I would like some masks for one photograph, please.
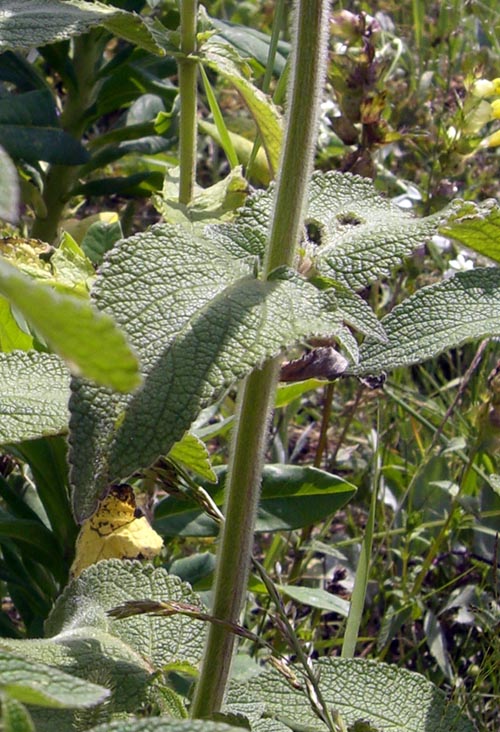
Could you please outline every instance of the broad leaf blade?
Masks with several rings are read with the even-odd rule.
[[[456,705],[449,703],[444,693],[422,676],[387,664],[359,659],[332,658],[313,663],[327,708],[339,712],[345,725],[353,725],[356,721],[365,720],[382,732],[474,732],[474,726],[462,713]],[[233,686],[228,695],[227,702],[232,711],[237,711],[239,703],[249,699],[265,702],[265,716],[275,716],[294,728],[298,725],[304,728],[326,732],[326,726],[313,711],[304,689],[294,688],[284,676],[275,672],[265,672],[243,684]]]
[[[98,307],[113,315],[126,331],[141,360],[144,379],[143,387],[131,398],[114,396],[80,381],[74,380],[71,404],[71,456],[75,511],[80,521],[93,512],[97,499],[109,483],[151,463],[181,437],[199,412],[225,388],[286,347],[310,335],[334,336],[340,326],[339,317],[317,289],[286,269],[267,283],[253,277],[253,262],[246,256],[238,259],[231,256],[213,241],[189,235],[182,228],[158,226],[144,235],[121,242],[110,255],[94,290]]]
[[[494,201],[487,201],[480,207],[470,202],[466,204],[465,210],[457,218],[453,218],[440,228],[440,233],[455,240],[479,253],[500,263],[500,211]]]
[[[221,722],[214,722],[206,720],[186,720],[158,718],[150,717],[145,719],[137,717],[124,720],[118,720],[91,728],[87,732],[235,732],[236,728],[225,723]]]
[[[0,14],[0,49],[27,49],[52,43],[85,33],[95,26],[104,25],[113,33],[154,53],[165,54],[164,50],[156,41],[154,37],[158,31],[146,24],[140,16],[99,2],[87,2],[83,0],[39,0],[35,3],[24,0],[9,0],[8,11]]]
[[[24,703],[50,707],[67,708],[92,706],[105,700],[110,694],[109,690],[65,673],[44,664],[35,662],[34,659],[26,660],[19,651],[21,646],[17,645],[18,653],[14,654],[0,649],[0,689],[4,690],[11,697]]]
[[[500,268],[486,268],[457,273],[453,278],[421,289],[394,309],[382,322],[388,339],[386,344],[367,339],[361,348],[359,366],[352,370],[355,374],[373,374],[422,361],[435,356],[447,349],[458,346],[466,341],[498,335],[500,331]]]
[[[33,351],[27,352],[0,353],[0,443],[13,443],[46,435],[64,432],[67,428],[69,415],[68,407],[70,375],[67,369],[57,356]]]
[[[34,163],[41,161],[63,165],[81,165],[89,160],[89,155],[80,142],[61,129],[46,127],[38,127],[19,124],[0,124],[0,143],[14,159]]]
[[[110,317],[98,312],[86,302],[71,296],[56,293],[49,288],[31,280],[4,260],[0,260],[0,294],[7,298],[25,317],[53,350],[66,360],[75,373],[85,373],[88,377],[113,388],[126,391],[138,385],[138,370],[137,359],[131,351],[123,335]]]
[[[170,664],[182,663],[195,668],[200,661],[203,651],[206,624],[183,615],[164,617],[141,615],[118,621],[108,617],[107,611],[129,600],[149,599],[159,601],[171,600],[202,607],[200,601],[187,584],[163,570],[135,561],[106,560],[85,570],[78,579],[70,583],[58,599],[46,624],[46,638],[23,640],[1,639],[0,646],[26,659],[26,663],[42,662],[79,677],[89,679],[112,690],[112,697],[107,701],[108,712],[136,712],[143,703],[154,672]],[[54,716],[51,724],[44,725],[44,729],[60,729],[58,718]]]
[[[336,512],[352,498],[356,490],[353,485],[336,476],[311,467],[275,464],[263,466],[262,487],[256,519],[256,532],[288,531],[313,524]],[[208,536],[217,535],[219,527],[212,519],[185,501],[168,498],[158,504],[155,514],[155,528],[161,533],[168,536]],[[227,466],[217,469],[219,484],[215,487],[206,486],[216,504],[222,508],[224,501],[224,490]]]

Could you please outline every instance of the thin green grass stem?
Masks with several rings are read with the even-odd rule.
[[[345,658],[353,658],[354,656],[363,614],[371,564],[379,480],[379,466],[380,454],[378,440],[379,431],[377,426],[376,443],[374,447],[374,469],[372,475],[371,496],[370,507],[359,559],[355,577],[349,612],[342,648],[341,656]]]

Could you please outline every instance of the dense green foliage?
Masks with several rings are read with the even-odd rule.
[[[494,3],[385,3],[373,18],[368,4],[341,3],[328,22],[328,54],[309,84],[324,87],[317,130],[315,89],[297,113],[293,98],[307,69],[290,60],[300,51],[300,29],[292,36],[289,3],[233,2],[184,2],[141,0],[90,3],[83,0],[4,0],[0,5],[0,216],[4,222],[0,266],[0,702],[5,730],[211,729],[355,731],[492,732],[498,728],[500,696],[498,533],[500,510],[500,210],[495,202],[500,138],[500,13]],[[112,559],[70,578],[78,525],[92,515],[111,484],[128,480],[166,545],[155,566]],[[201,714],[200,689],[209,689],[201,664],[211,663],[214,638],[239,643],[223,709],[210,702],[212,722],[187,719]],[[241,614],[236,584],[220,575],[231,564],[247,598]],[[313,175],[308,180],[309,150],[317,139]],[[254,480],[258,494],[245,503]]]

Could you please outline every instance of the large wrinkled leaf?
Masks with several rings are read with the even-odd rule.
[[[474,725],[465,717],[457,706],[448,702],[445,694],[422,676],[384,663],[355,659],[331,658],[314,663],[323,697],[329,710],[338,712],[346,725],[351,725],[360,720],[371,723],[379,732],[474,732]],[[264,714],[282,720],[293,728],[299,727],[326,732],[327,727],[313,711],[307,697],[305,689],[295,689],[283,675],[272,670],[249,679],[245,684],[234,684],[229,691],[227,702],[233,712],[241,705],[245,708],[250,702],[265,704]]]
[[[47,639],[16,640],[1,639],[0,646],[31,662],[42,662],[106,687],[113,692],[107,703],[109,712],[135,712],[143,702],[145,692],[155,671],[169,664],[182,662],[196,667],[203,652],[205,624],[183,615],[178,615],[167,618],[141,615],[118,621],[108,617],[107,611],[132,599],[174,600],[200,606],[200,602],[189,586],[161,569],[131,561],[107,560],[89,568],[68,586],[58,600],[46,624]],[[52,721],[52,729],[61,729],[55,716]],[[47,721],[43,728],[51,729]]]
[[[17,655],[0,649],[0,690],[5,692],[11,697],[24,703],[50,707],[68,708],[92,706],[105,700],[110,694],[109,690],[67,674],[38,662],[34,659],[27,660],[19,650],[19,645]]]
[[[134,718],[116,721],[93,727],[87,732],[235,732],[236,728],[222,722],[214,722],[206,720],[183,720],[159,718],[151,718]]]
[[[451,279],[423,288],[394,308],[392,312],[381,321],[388,338],[387,344],[368,339],[361,347],[359,366],[353,369],[353,373],[366,374],[377,373],[432,358],[446,349],[457,346],[469,340],[483,338],[500,334],[500,268],[487,268],[458,273]]]
[[[305,242],[306,254],[321,277],[333,280],[349,289],[359,290],[380,277],[389,275],[393,268],[401,263],[403,259],[437,232],[451,217],[457,236],[462,224],[461,214],[464,213],[463,226],[469,226],[470,205],[457,202],[448,208],[429,217],[418,219],[385,199],[376,192],[371,181],[354,175],[331,172],[325,174],[317,173],[313,175],[309,189],[306,217],[307,238]],[[254,196],[243,210],[237,226],[220,228],[218,235],[222,244],[235,253],[244,249],[260,256],[264,253],[269,222],[272,211],[273,186]],[[488,202],[475,210],[484,217],[484,225],[495,218],[495,210]],[[346,302],[346,315],[361,314],[360,310],[353,311],[354,302]],[[365,319],[365,327],[370,327],[370,321]]]
[[[16,351],[8,354],[0,353],[0,443],[13,443],[46,435],[64,432],[67,428],[69,415],[68,407],[70,375],[67,369],[57,356],[44,353]]]
[[[83,0],[38,0],[30,2],[23,0],[9,0],[0,11],[0,49],[24,49],[56,42],[87,32],[94,27],[103,25],[111,32],[151,52],[163,54],[163,49],[155,40],[157,27],[148,24],[138,15],[98,2],[87,2]]]
[[[4,260],[0,258],[0,294],[7,298],[30,323],[53,350],[66,360],[71,369],[77,373],[83,373],[90,378],[116,389],[129,390],[139,382],[137,360],[128,345],[122,332],[118,330],[111,318],[97,311],[88,303],[74,297],[57,293],[45,286],[31,280]]]
[[[178,227],[157,226],[147,233],[120,242],[109,255],[96,284],[94,299],[99,309],[113,315],[126,332],[141,359],[144,384],[132,398],[114,396],[75,379],[71,407],[72,476],[75,511],[80,520],[90,515],[110,483],[150,464],[180,438],[198,412],[230,384],[295,342],[314,336],[337,338],[356,363],[358,344],[349,331],[340,329],[340,318],[382,341],[386,337],[367,306],[359,299],[348,294],[345,288],[363,286],[395,265],[461,207],[418,221],[375,194],[372,184],[354,175],[316,174],[311,183],[307,217],[309,241],[303,243],[315,282],[334,280],[341,285],[320,292],[305,279],[284,269],[265,283],[254,274],[265,248],[272,205],[272,190],[258,194],[246,204],[237,223],[206,227],[202,236]]]
[[[157,226],[146,234],[123,241],[111,253],[96,283],[94,298],[99,308],[113,315],[123,328],[140,356],[144,385],[131,398],[115,396],[78,380],[74,381],[71,402],[71,458],[76,516],[81,520],[93,512],[98,497],[110,482],[148,465],[180,438],[199,412],[225,388],[286,347],[310,335],[334,336],[340,326],[339,317],[319,291],[290,270],[281,271],[265,283],[253,275],[253,262],[248,258],[234,258],[211,240],[188,235],[182,228]]]
[[[336,512],[352,498],[356,490],[353,485],[336,476],[316,468],[277,464],[264,466],[262,476],[262,487],[256,519],[256,532],[288,531],[313,524]],[[219,528],[215,521],[185,500],[167,498],[158,504],[155,513],[155,526],[160,533],[170,536],[208,536],[217,535]],[[218,471],[219,483],[216,487],[206,486],[215,504],[222,508],[224,501],[224,490],[227,467],[223,466]]]

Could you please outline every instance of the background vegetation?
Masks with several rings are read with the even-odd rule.
[[[262,493],[267,517],[257,528],[249,598],[241,624],[248,632],[241,645],[251,657],[298,657],[283,626],[288,622],[307,659],[340,656],[346,629],[345,600],[349,601],[368,535],[371,541],[367,590],[355,655],[419,672],[447,693],[481,732],[497,730],[500,723],[500,622],[498,529],[500,512],[500,348],[494,338],[464,345],[424,363],[390,372],[384,384],[352,376],[321,384],[286,384],[279,389],[268,451],[269,462],[322,469],[357,487],[357,493],[338,512],[304,500],[284,514],[274,507],[272,490]],[[17,166],[21,217],[5,226],[1,253],[36,281],[46,280],[60,296],[77,293],[86,304],[96,265],[120,237],[138,232],[159,219],[209,222],[230,217],[251,188],[264,188],[274,176],[272,146],[267,140],[266,158],[250,109],[259,103],[219,60],[207,63],[199,87],[196,181],[205,188],[221,183],[224,192],[172,204],[178,193],[179,135],[178,73],[174,54],[162,57],[99,26],[75,38],[77,63],[69,63],[70,40],[0,55],[0,143]],[[495,2],[335,3],[330,27],[328,66],[315,166],[319,170],[350,172],[372,179],[378,192],[418,216],[436,213],[456,197],[477,203],[498,195],[500,64],[500,13]],[[0,632],[5,639],[41,638],[46,618],[68,580],[78,530],[70,506],[65,435],[12,440],[5,429],[0,467],[0,585],[2,592]],[[200,487],[211,495],[209,508],[220,507],[222,491],[211,489],[212,471],[225,472],[236,393],[231,388],[195,422],[193,442],[133,479],[144,510],[166,543],[158,563],[188,583],[210,603],[216,549],[215,524],[202,513]],[[282,104],[290,43],[288,2],[204,2],[220,37],[247,58],[256,85]],[[365,288],[361,294],[380,318],[422,287],[491,261],[442,235],[432,237],[390,275]],[[0,346],[5,353],[58,351],[50,335],[1,301]],[[176,2],[113,2],[114,6],[156,18],[175,33],[180,21]],[[179,692],[188,677],[175,671],[169,683]],[[268,62],[270,38],[279,30],[273,63]],[[50,394],[50,374],[40,374],[45,397]],[[264,578],[271,578],[280,594],[270,594]],[[85,729],[102,720],[90,718],[79,727]],[[14,104],[24,93],[22,115]]]

